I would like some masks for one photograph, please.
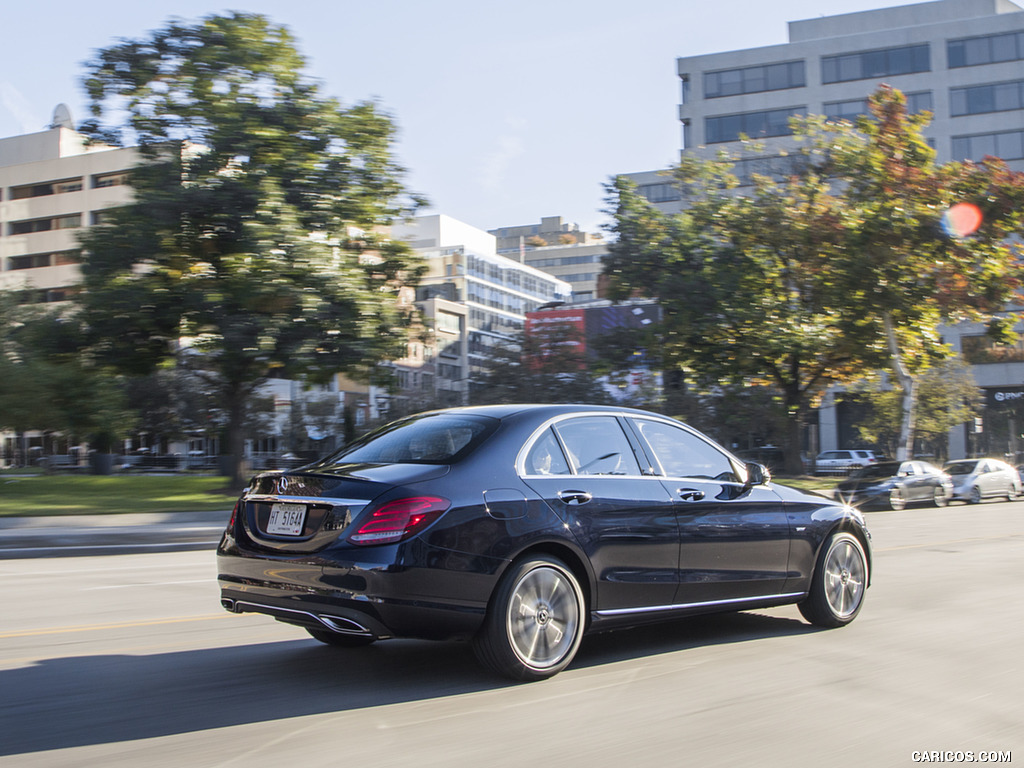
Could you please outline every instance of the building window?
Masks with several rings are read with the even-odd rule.
[[[1006,82],[950,89],[950,106],[951,116],[958,116],[1024,109],[1024,80]]]
[[[11,189],[11,200],[24,199],[78,191],[82,190],[83,186],[81,178],[63,180],[38,184],[18,186]]]
[[[954,160],[969,160],[978,161],[987,156],[999,157],[1004,160],[1015,160],[1024,159],[1024,130],[957,136],[952,137],[952,155]]]
[[[50,253],[33,254],[9,257],[7,266],[7,270],[15,270],[57,266],[71,265],[80,263],[80,251],[75,250]]]
[[[681,199],[681,194],[677,185],[672,183],[658,183],[638,186],[637,191],[651,203],[659,203],[663,202],[676,201]]]
[[[908,112],[911,114],[919,114],[926,111],[930,112],[933,111],[932,91],[921,91],[906,94]]]
[[[680,75],[681,85],[681,104],[688,104],[690,99],[690,79],[689,75]]]
[[[50,266],[50,253],[45,254],[37,254],[11,257],[8,261],[8,270],[17,270],[46,267]]]
[[[843,101],[829,102],[824,103],[824,116],[830,120],[847,120],[854,123],[861,115],[870,115],[867,98]],[[932,91],[921,91],[905,94],[908,114],[916,114],[926,111],[932,111]]]
[[[704,98],[712,98],[802,87],[806,85],[804,61],[799,60],[757,66],[708,72],[704,74]]]
[[[461,332],[461,317],[456,314],[444,311],[439,311],[435,318],[437,330],[458,334]]]
[[[753,184],[755,175],[765,176],[780,181],[792,176],[806,172],[809,166],[809,161],[807,157],[799,154],[780,156],[767,156],[744,158],[733,161],[731,171],[743,187]]]
[[[789,125],[789,118],[806,113],[806,107],[792,108],[709,117],[705,120],[705,139],[707,144],[736,141],[743,135],[752,138],[759,138],[791,135],[792,131]]]
[[[947,60],[949,69],[1024,59],[1024,32],[1010,32],[1006,33],[966,38],[955,39],[947,41]]]
[[[854,122],[862,115],[868,114],[868,108],[867,99],[856,99],[854,100],[828,102],[824,104],[823,108],[824,116],[829,120],[836,121],[843,120]]]
[[[926,43],[916,45],[822,57],[822,83],[833,83],[930,71],[930,46]]]
[[[128,172],[115,172],[117,173],[100,174],[92,176],[92,188],[98,188],[126,185],[129,183],[128,176]]]
[[[1024,362],[1024,339],[1019,338],[1015,344],[1011,345],[996,344],[988,335],[982,335],[961,336],[961,348],[964,359],[971,364],[1004,363],[1015,363]]]
[[[59,216],[54,218],[54,229],[70,229],[82,227],[81,220],[81,214],[68,214],[70,215]]]

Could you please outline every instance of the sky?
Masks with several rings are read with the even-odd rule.
[[[0,138],[46,129],[58,104],[66,103],[76,124],[88,117],[81,80],[85,64],[97,51],[125,39],[143,39],[173,18],[191,21],[232,10],[260,13],[290,30],[307,62],[306,73],[345,106],[372,99],[395,120],[399,133],[394,150],[397,161],[407,169],[406,185],[431,201],[424,214],[445,214],[483,230],[538,223],[542,217],[558,216],[593,233],[609,222],[603,186],[614,174],[661,169],[676,161],[682,137],[677,115],[680,94],[675,58],[787,43],[787,22],[903,4],[897,0],[632,0],[518,0],[506,4],[484,0],[256,0],[220,5],[221,0],[179,0],[162,11],[160,3],[135,0],[9,2],[0,22]]]

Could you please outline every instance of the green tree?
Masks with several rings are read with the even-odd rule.
[[[124,377],[113,376],[96,366],[93,358],[80,352],[84,344],[80,326],[71,310],[65,308],[56,310],[18,303],[23,295],[0,291],[0,424],[19,433],[32,429],[63,434],[69,442],[85,441],[101,452],[110,452],[134,425],[134,418],[127,404]]]
[[[783,180],[755,175],[750,193],[740,193],[730,157],[683,159],[674,174],[684,193],[686,211],[675,216],[661,214],[636,193],[627,180],[615,179],[608,187],[617,238],[605,267],[614,299],[640,293],[660,299],[664,314],[662,332],[666,370],[686,373],[700,386],[767,383],[780,391],[789,426],[785,444],[787,472],[800,472],[799,442],[801,425],[817,398],[831,384],[852,381],[863,373],[893,363],[909,377],[948,353],[936,331],[937,322],[992,311],[1009,298],[1016,286],[1018,269],[1009,234],[1021,231],[1024,208],[1024,175],[1010,172],[1000,160],[935,166],[934,155],[920,134],[925,119],[907,116],[902,94],[884,87],[870,98],[871,115],[854,126],[813,116],[794,122],[799,145],[793,154],[794,172]],[[979,205],[986,223],[968,238],[950,238],[938,224],[955,201]]]
[[[1021,277],[1019,237],[1024,231],[1024,174],[1011,172],[1003,161],[989,156],[981,162],[935,163],[935,153],[922,135],[931,114],[907,115],[905,97],[898,91],[884,86],[869,99],[870,115],[859,119],[855,128],[809,119],[802,129],[805,135],[813,134],[819,150],[828,147],[828,170],[844,182],[843,248],[836,254],[842,261],[843,286],[853,305],[883,330],[894,376],[902,389],[901,430],[897,458],[913,454],[917,377],[935,361],[949,354],[937,332],[939,322],[987,318],[997,339],[1007,335],[1014,322],[998,314],[1019,290]],[[946,226],[950,212],[963,207],[977,214],[976,222],[964,229]]]
[[[417,278],[420,268],[404,244],[389,241],[376,234],[395,219],[412,213],[422,200],[408,194],[390,150],[396,128],[373,102],[343,107],[301,73],[305,63],[288,31],[255,14],[211,15],[195,24],[172,22],[146,39],[124,42],[99,52],[88,65],[85,79],[93,117],[82,129],[100,140],[138,145],[146,161],[131,173],[134,202],[115,210],[85,236],[83,314],[102,358],[128,372],[147,373],[174,359],[181,346],[197,352],[227,413],[227,447],[234,460],[233,482],[238,483],[246,403],[272,374],[319,383],[338,371],[364,376],[379,360],[401,354],[408,315],[398,298],[401,286]]]
[[[914,417],[916,441],[924,452],[933,454],[940,463],[945,458],[947,437],[950,429],[971,419],[981,407],[981,392],[968,365],[961,358],[950,358],[939,363],[921,373],[917,379]],[[879,379],[869,382],[863,382],[852,388],[852,394],[869,405],[869,415],[858,423],[857,432],[864,443],[884,446],[888,454],[895,455],[900,445],[903,404],[903,393]]]

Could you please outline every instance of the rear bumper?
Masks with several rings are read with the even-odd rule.
[[[396,552],[393,547],[364,548],[365,560],[326,559],[322,556],[288,557],[261,555],[222,544],[217,556],[222,607],[234,613],[254,612],[269,615],[280,621],[300,626],[380,639],[391,637],[446,639],[473,636],[485,618],[488,600],[504,561],[467,555],[421,545]]]

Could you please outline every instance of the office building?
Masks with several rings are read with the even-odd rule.
[[[496,239],[494,235],[444,215],[420,216],[407,224],[392,227],[392,238],[405,240],[425,260],[428,270],[416,292],[416,301],[434,331],[439,351],[436,388],[461,393],[467,398],[474,374],[480,371],[496,347],[511,344],[524,327],[526,314],[546,304],[569,301],[571,291],[570,284],[534,267],[497,253]]]
[[[1009,0],[939,0],[876,10],[788,22],[788,44],[677,58],[681,97],[679,110],[682,132],[682,152],[711,156],[722,150],[742,158],[735,170],[742,182],[755,172],[769,175],[786,172],[793,160],[783,152],[791,143],[790,116],[811,113],[852,120],[867,112],[866,98],[885,82],[905,93],[910,112],[930,111],[934,117],[924,134],[937,153],[937,162],[999,156],[1014,170],[1024,170],[1024,8]],[[668,213],[680,210],[679,194],[666,173],[653,171],[628,174],[652,203]],[[764,151],[752,156],[749,149],[742,151],[741,134],[764,143]]]
[[[598,277],[602,270],[602,263],[609,251],[602,235],[582,231],[578,225],[564,222],[562,217],[543,217],[538,224],[504,227],[488,231],[496,237],[497,252],[519,262],[544,271],[570,283],[572,290],[571,302],[575,303],[592,301],[598,297]]]

